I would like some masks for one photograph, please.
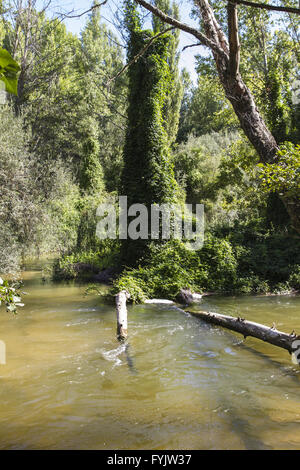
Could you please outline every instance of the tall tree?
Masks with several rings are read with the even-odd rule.
[[[39,10],[37,4],[37,0],[20,0],[16,1],[13,9],[10,3],[4,0],[2,17],[5,30],[4,46],[18,62],[21,68],[18,85],[18,97],[15,104],[17,110],[31,98],[38,99],[42,93],[50,92],[53,87],[57,86],[58,77],[64,68],[67,71],[70,58],[74,53],[74,49],[76,42],[76,37],[66,31],[66,27],[57,19],[50,20],[47,14],[49,5]]]
[[[135,4],[133,0],[126,0],[124,4],[125,8],[125,22],[128,38],[128,58],[130,62],[148,45],[147,50],[139,59],[134,61],[129,69],[129,91],[128,124],[124,154],[124,166],[122,178],[122,194],[128,196],[128,206],[135,204],[142,204],[146,206],[150,218],[152,204],[175,203],[177,195],[177,187],[170,152],[170,148],[164,112],[170,90],[170,83],[172,83],[172,73],[168,61],[175,39],[173,33],[167,32],[154,39],[154,32],[150,30],[143,30],[140,17]],[[123,247],[123,260],[125,264],[134,265],[145,253],[145,248],[149,242],[151,229],[149,224],[146,235],[149,239],[124,240]]]
[[[121,157],[125,136],[126,117],[125,112],[126,108],[127,82],[126,77],[122,76],[115,80],[111,80],[122,67],[123,57],[122,51],[117,39],[101,20],[101,12],[100,8],[94,8],[81,34],[81,73],[79,78],[80,94],[85,114],[95,121],[95,125],[98,130],[98,140],[100,144],[98,150],[98,158],[103,168],[106,185],[109,190],[116,190],[120,176],[122,165]]]

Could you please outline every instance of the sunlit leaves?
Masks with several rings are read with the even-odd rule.
[[[289,142],[284,144],[278,153],[277,163],[264,165],[262,164],[258,165],[261,171],[260,176],[263,187],[267,192],[278,192],[285,195],[299,197],[300,191],[300,145],[295,146]]]
[[[0,305],[5,304],[7,312],[11,312],[15,314],[17,313],[17,309],[24,306],[24,305],[18,292],[18,289],[19,285],[11,283],[8,281],[1,278],[0,279]]]
[[[20,66],[18,64],[5,49],[0,49],[0,81],[4,82],[7,92],[13,94],[17,96],[18,92],[18,79],[17,75],[20,70]]]

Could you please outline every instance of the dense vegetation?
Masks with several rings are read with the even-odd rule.
[[[54,273],[55,279],[101,279],[100,272],[109,268],[114,279],[113,293],[124,288],[130,292],[132,300],[141,301],[147,297],[176,298],[181,288],[188,287],[195,291],[211,291],[245,293],[285,292],[300,289],[300,272],[299,235],[292,223],[284,200],[298,211],[300,145],[300,103],[292,99],[292,84],[297,78],[300,48],[296,33],[300,18],[283,15],[275,17],[266,10],[240,8],[240,33],[242,44],[240,70],[266,123],[281,148],[272,163],[263,163],[245,135],[221,85],[211,55],[197,56],[198,82],[193,85],[187,71],[179,72],[178,33],[153,16],[152,29],[145,29],[141,12],[134,1],[123,1],[123,31],[127,44],[127,61],[132,64],[120,75],[126,59],[119,41],[103,22],[99,7],[92,10],[79,37],[68,32],[63,22],[49,19],[45,11],[39,12],[29,1],[12,13],[8,2],[0,0],[0,46],[9,51],[20,66],[18,97],[9,96],[0,111],[0,273],[5,274],[17,272],[28,255],[57,255]],[[96,236],[96,210],[99,204],[121,194],[128,195],[129,203],[149,204],[176,201],[205,204],[206,232],[204,247],[196,251],[189,251],[184,242],[173,240],[166,243],[121,243],[117,240],[100,241]],[[218,19],[226,32],[225,1],[212,2]],[[155,5],[177,18],[179,9],[167,0],[155,0]],[[144,47],[144,54],[135,59]]]

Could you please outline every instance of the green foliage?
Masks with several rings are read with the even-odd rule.
[[[284,284],[289,287],[289,291],[293,288],[299,288],[295,274],[299,268],[300,260],[299,250],[300,246],[299,240],[283,233],[282,234],[271,231],[254,230],[250,227],[240,227],[229,238],[234,248],[239,266],[239,280],[237,286],[242,292],[263,292],[262,287],[264,284],[268,286],[266,292],[268,292],[280,290],[278,286]]]
[[[292,103],[291,94],[292,85],[298,75],[300,51],[298,34],[299,24],[299,15],[274,15],[271,11],[239,5],[238,9],[239,23],[239,33],[241,44],[241,51],[240,69],[241,75],[254,96],[255,102],[259,110],[278,143],[288,140],[298,143],[300,135],[299,118],[299,106]],[[206,54],[197,56],[197,65],[200,82],[215,83],[215,90],[212,90],[212,99],[202,97],[202,86],[199,91],[201,99],[199,104],[206,101],[208,113],[204,109],[199,121],[204,127],[209,121],[214,127],[216,123],[214,116],[214,105],[220,110],[220,117],[226,109],[225,100],[222,106],[222,99],[216,99],[217,90],[219,86],[214,58]],[[210,0],[211,5],[222,28],[226,33],[228,29],[228,24],[226,11],[227,3],[223,1]],[[187,120],[195,121],[191,115],[187,115]],[[187,127],[186,134],[190,132],[191,128]],[[203,120],[203,116],[207,116],[207,120]],[[222,125],[226,125],[225,119]],[[196,13],[197,19],[200,14]]]
[[[110,78],[114,77],[123,65],[123,56],[117,39],[101,20],[100,10],[96,9],[92,13],[81,34],[81,47],[78,56],[78,81],[76,85],[76,96],[79,97],[77,117],[80,116],[80,121],[76,126],[80,133],[80,140],[82,144],[79,148],[79,155],[81,155],[80,180],[81,186],[86,189],[88,181],[90,181],[90,192],[99,193],[104,191],[104,184],[109,191],[115,191],[119,186],[122,163],[122,152],[125,135],[125,119],[127,78],[123,76],[111,83],[110,87],[107,86]]]
[[[297,290],[300,290],[300,265],[296,266],[290,275],[288,281],[288,285]]]
[[[291,86],[296,77],[299,66],[299,42],[295,33],[299,24],[299,18],[295,15],[273,15],[269,12],[257,9],[241,8],[239,14],[241,41],[243,45],[241,49],[241,73],[254,95],[256,102],[277,142],[282,143],[296,135],[298,130],[298,140],[299,138],[299,123],[294,121],[295,108],[291,99]]]
[[[1,107],[0,112],[0,234],[2,242],[0,248],[0,273],[10,273],[18,270],[22,256],[29,253],[33,254],[59,252],[63,253],[75,248],[78,243],[78,232],[83,214],[88,210],[93,213],[94,223],[92,230],[95,238],[96,210],[100,198],[91,196],[81,196],[79,188],[74,182],[74,178],[71,171],[64,166],[62,162],[43,164],[37,155],[28,150],[30,135],[24,131],[24,121],[22,117],[15,117],[12,111],[7,107]]]
[[[300,252],[298,240],[288,236],[285,231],[281,232],[269,228],[268,216],[269,206],[264,192],[260,187],[257,155],[244,138],[239,139],[237,134],[214,133],[201,137],[189,136],[186,143],[179,144],[174,155],[175,175],[180,184],[186,190],[187,202],[205,202],[206,226],[208,230],[204,247],[197,252],[189,251],[182,242],[172,241],[162,246],[151,246],[150,251],[135,269],[127,269],[115,283],[113,293],[124,289],[128,290],[134,302],[142,302],[147,298],[157,297],[175,299],[182,288],[189,288],[195,291],[211,291],[227,293],[283,293],[299,288],[299,258],[295,254]]]
[[[288,15],[271,16],[268,12],[239,7],[239,26],[242,43],[241,72],[269,126],[278,142],[291,141],[282,146],[276,161],[271,165],[257,166],[257,156],[238,128],[237,120],[220,87],[212,57],[198,57],[198,83],[194,88],[187,73],[178,74],[178,31],[167,32],[153,41],[145,53],[129,67],[128,72],[111,81],[124,66],[124,58],[118,40],[102,22],[99,9],[93,9],[79,37],[71,34],[59,20],[51,20],[45,11],[38,11],[31,1],[17,3],[13,16],[9,16],[7,7],[0,10],[0,43],[8,52],[0,51],[0,77],[12,78],[10,91],[16,92],[17,62],[21,63],[18,87],[20,96],[10,98],[18,117],[5,105],[0,110],[0,273],[18,271],[22,257],[30,253],[56,253],[60,257],[55,266],[55,278],[89,279],[103,269],[124,264],[132,266],[139,260],[135,269],[126,269],[115,283],[114,290],[127,289],[136,303],[150,297],[176,298],[181,288],[203,291],[258,293],[281,292],[299,288],[299,242],[289,234],[290,226],[278,199],[278,193],[296,201],[299,197],[299,106],[292,103],[291,86],[297,76],[299,47],[296,31],[300,18],[291,19]],[[96,237],[96,209],[109,193],[128,195],[128,203],[158,204],[186,199],[188,203],[204,203],[207,233],[204,248],[196,252],[189,251],[183,243],[172,241],[162,244],[124,242],[121,255],[119,243],[114,241],[99,242]],[[128,61],[132,60],[166,25],[153,16],[152,30],[143,30],[143,21],[135,1],[125,0],[125,24],[128,43]],[[178,18],[178,7],[168,0],[155,0],[154,5]],[[227,26],[225,2],[211,1],[224,30]],[[174,145],[184,83],[184,91],[178,136],[179,145]],[[8,302],[12,301],[13,291],[6,291]]]
[[[69,255],[64,255],[55,262],[53,273],[53,278],[56,280],[64,279],[65,280],[77,279],[82,280],[89,280],[96,274],[103,270],[116,265],[119,259],[119,245],[114,241],[108,240],[98,243],[97,249],[86,251],[76,251]]]
[[[19,257],[23,250],[35,241],[36,231],[42,214],[40,204],[41,198],[41,194],[39,194],[37,181],[39,172],[34,156],[30,154],[27,147],[28,139],[23,130],[23,122],[22,118],[15,118],[11,110],[7,106],[0,107],[0,227],[1,241],[0,254],[0,270],[2,273],[18,269],[18,265]]]
[[[36,242],[38,248],[41,253],[65,253],[75,248],[78,242],[78,234],[81,217],[82,199],[79,188],[75,181],[72,172],[57,162],[51,175],[55,175],[55,182],[47,199],[43,204],[44,217],[43,218],[43,223],[38,226],[38,232]]]
[[[174,40],[169,44],[167,61],[170,72],[170,81],[168,94],[167,94],[163,110],[164,127],[165,127],[168,138],[169,145],[172,145],[175,141],[177,137],[180,113],[181,104],[183,96],[183,85],[181,76],[179,72],[179,59],[180,57],[178,52],[179,40],[180,35],[179,30],[175,29],[172,32]],[[155,0],[155,5],[162,11],[179,20],[179,10],[178,6],[174,1],[172,6],[170,0]],[[152,14],[152,20],[153,32],[156,34],[162,31],[166,28],[165,24],[156,16]]]
[[[178,145],[174,153],[174,164],[176,179],[179,183],[186,193],[186,202],[194,204],[199,203],[203,203],[210,199],[215,200],[218,193],[214,188],[219,172],[220,163],[225,150],[228,149],[233,142],[238,139],[238,133],[218,133],[214,132],[200,137],[195,137],[192,133],[187,137],[187,141]]]
[[[287,196],[294,197],[299,197],[300,193],[300,145],[296,145],[296,146],[289,142],[288,142],[281,146],[279,153],[278,151],[276,162],[271,164],[260,164],[258,165],[261,171],[260,176],[262,182],[262,186],[266,192],[278,192]]]
[[[205,290],[232,291],[236,276],[236,264],[231,245],[225,240],[221,240],[209,235],[202,250],[194,251],[188,250],[182,242],[173,240],[161,246],[151,246],[150,253],[138,268],[126,270],[114,284],[115,293],[125,288],[130,294],[133,302],[141,302],[148,298],[166,298],[174,300],[182,288],[190,288],[194,291],[201,292]]]
[[[247,222],[256,220],[258,224],[266,217],[267,205],[267,199],[265,194],[260,188],[256,164],[258,160],[257,155],[246,139],[241,137],[236,132],[226,133],[213,133],[197,137],[190,135],[185,143],[178,145],[174,154],[175,171],[177,180],[186,193],[186,203],[203,203],[205,208],[205,218],[206,228],[214,230],[233,229],[238,220]]]
[[[286,235],[279,235],[275,233],[255,234],[249,228],[249,232],[245,231],[234,232],[226,239],[207,234],[203,249],[196,251],[189,251],[182,242],[171,241],[162,246],[152,246],[149,254],[137,268],[125,270],[119,278],[114,283],[112,295],[122,290],[126,290],[130,293],[132,302],[143,302],[148,298],[167,298],[175,301],[181,289],[189,288],[195,292],[239,293],[249,294],[268,293],[272,292],[279,293],[289,292],[300,287],[299,279],[300,248],[298,240],[291,238],[287,241]]]
[[[15,314],[17,313],[17,309],[24,306],[21,299],[19,292],[18,293],[19,284],[14,283],[4,280],[0,277],[0,307],[3,302],[5,305],[7,312],[11,312]]]
[[[16,109],[25,117],[25,124],[32,132],[31,147],[46,165],[50,165],[61,159],[70,165],[82,191],[95,192],[102,191],[106,182],[110,190],[116,190],[120,177],[120,168],[116,167],[116,163],[121,164],[121,152],[124,140],[124,112],[126,104],[126,78],[119,78],[108,91],[107,82],[124,65],[121,49],[116,38],[101,21],[99,10],[94,10],[83,30],[80,38],[68,32],[65,25],[58,20],[50,20],[46,14],[35,9],[31,2],[25,1],[22,5],[17,7],[14,18],[5,17],[5,43],[7,48],[21,64],[21,70],[19,84],[19,96],[15,104]]]
[[[192,89],[191,94],[188,99],[188,110],[181,119],[180,140],[186,140],[190,133],[199,136],[213,132],[218,132],[227,130],[230,131],[238,128],[237,119],[231,107],[226,98],[223,90],[216,77],[201,72],[200,66],[198,66],[199,74],[197,86]]]
[[[77,236],[76,251],[79,252],[83,251],[84,252],[88,251],[93,250],[97,251],[99,245],[99,241],[96,236],[96,229],[97,221],[96,212],[99,205],[104,202],[103,194],[97,194],[92,195],[86,195],[83,197],[81,197],[76,208],[78,213],[79,218],[79,222],[77,230]]]
[[[18,64],[11,56],[8,51],[0,48],[0,81],[4,82],[7,92],[16,95],[18,94],[18,80],[17,75],[20,70],[20,66]]]
[[[103,173],[101,164],[99,158],[99,150],[100,146],[97,134],[94,136],[91,135],[83,140],[82,146],[83,148],[79,173],[79,180],[80,186],[82,190],[92,194],[96,193],[101,194],[104,189]]]
[[[95,235],[96,219],[96,208],[106,194],[105,187],[114,192],[119,185],[122,162],[126,97],[126,77],[118,79],[108,90],[107,81],[124,65],[121,49],[116,38],[101,21],[98,8],[94,10],[81,34],[81,39],[67,32],[65,25],[57,20],[50,20],[46,14],[35,9],[31,2],[25,1],[21,6],[17,5],[14,17],[0,16],[0,34],[7,48],[21,64],[19,87],[19,97],[12,103],[19,114],[18,119],[5,107],[1,108],[0,137],[2,147],[0,151],[1,184],[0,221],[0,235],[3,242],[0,249],[0,272],[10,272],[18,270],[21,257],[29,253],[67,253],[73,250],[88,251],[98,246]]]

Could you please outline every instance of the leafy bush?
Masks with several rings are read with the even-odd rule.
[[[295,268],[290,275],[288,281],[289,286],[290,286],[295,289],[300,290],[300,267],[299,265],[295,267]]]
[[[24,306],[21,299],[18,289],[21,285],[14,283],[10,282],[1,278],[0,279],[0,307],[2,303],[4,303],[8,312],[17,313],[17,309]]]
[[[295,257],[295,253],[300,253],[298,239],[289,239],[288,244],[286,236],[274,233],[264,234],[240,234],[238,239],[232,235],[226,239],[221,239],[211,234],[207,234],[203,248],[197,251],[189,251],[182,242],[173,240],[161,246],[155,245],[150,246],[150,253],[137,269],[126,269],[114,283],[112,293],[115,294],[121,290],[126,290],[130,293],[132,302],[142,302],[148,298],[166,298],[175,300],[181,289],[188,288],[195,292],[211,291],[222,293],[256,294],[261,293],[266,294],[271,292],[284,293],[300,287],[299,255]]]
[[[78,234],[78,229],[80,222],[80,214],[79,207],[81,199],[80,191],[73,178],[71,172],[58,162],[52,168],[52,173],[54,180],[50,191],[42,205],[43,211],[42,223],[39,223],[37,229],[36,243],[39,253],[65,253],[76,247]]]
[[[230,240],[234,250],[239,267],[239,273],[241,278],[253,273],[262,280],[268,280],[272,290],[276,284],[288,282],[292,273],[297,272],[297,268],[300,263],[300,241],[296,238],[288,237],[285,233],[281,234],[274,232],[257,233],[244,231],[239,233],[238,237],[234,234],[231,235]]]
[[[75,279],[89,279],[101,271],[116,265],[118,260],[119,252],[119,245],[113,240],[105,240],[107,241],[98,242],[98,247],[96,250],[82,251],[76,251],[68,255],[64,255],[57,259],[54,265],[53,272],[53,278],[56,280],[60,280],[64,279],[68,280]]]
[[[294,145],[290,142],[287,142],[281,146],[280,150],[277,155],[277,159],[276,163],[268,164],[260,164],[258,165],[261,171],[260,176],[263,188],[268,192],[277,192],[287,195],[285,196],[299,197],[300,193],[300,145]]]
[[[157,297],[163,297],[175,300],[181,289],[188,288],[198,292],[206,290],[231,291],[235,284],[237,267],[231,246],[227,241],[208,236],[202,250],[194,251],[188,250],[182,241],[171,241],[161,246],[155,245],[151,246],[149,255],[138,268],[125,270],[118,280],[114,284],[113,293],[126,289],[130,294],[133,301],[142,301],[146,298]]]

